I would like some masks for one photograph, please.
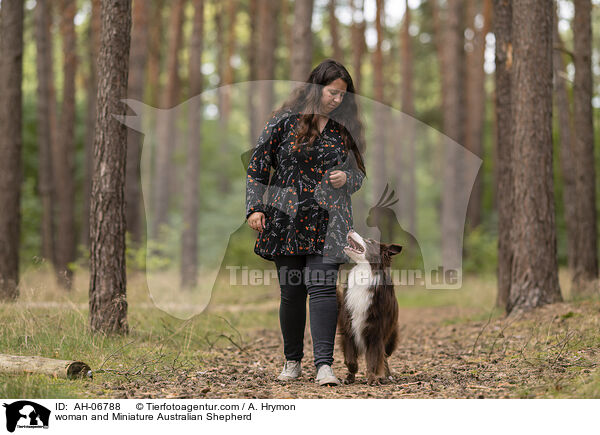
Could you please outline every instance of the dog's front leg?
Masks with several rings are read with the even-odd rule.
[[[373,385],[379,383],[379,378],[383,375],[385,358],[384,347],[383,343],[379,340],[367,344],[366,354],[367,374],[367,381],[369,385]]]
[[[353,383],[355,380],[355,375],[358,370],[358,352],[356,346],[352,337],[348,334],[344,334],[343,345],[344,358],[344,362],[348,369],[348,373],[346,379],[346,383]]]

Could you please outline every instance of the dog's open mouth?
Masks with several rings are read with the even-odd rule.
[[[364,248],[349,235],[348,234],[347,239],[348,244],[345,248],[349,250],[353,251],[359,254],[361,254],[364,252]]]

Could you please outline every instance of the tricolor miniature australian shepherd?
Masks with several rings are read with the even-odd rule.
[[[380,243],[372,239],[364,239],[356,232],[350,231],[347,236],[348,245],[343,250],[356,264],[350,271],[347,284],[343,285],[343,294],[338,296],[339,306],[338,329],[341,335],[345,364],[348,368],[347,383],[354,382],[358,366],[358,357],[364,353],[366,358],[367,382],[372,385],[386,380],[391,376],[387,359],[396,348],[398,331],[398,306],[389,270],[392,256],[400,253],[402,249],[400,245]]]

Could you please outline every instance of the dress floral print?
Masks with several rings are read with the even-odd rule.
[[[295,129],[302,114],[285,111],[274,116],[268,121],[258,140],[247,170],[246,193],[246,217],[257,211],[265,213],[265,227],[258,235],[254,249],[255,253],[268,260],[278,255],[298,255],[317,254],[342,263],[350,261],[342,249],[346,244],[346,235],[353,225],[351,200],[350,196],[360,188],[365,175],[358,169],[353,152],[345,148],[340,132],[341,125],[330,118],[321,134],[310,149],[297,143]],[[346,184],[336,189],[329,183],[329,174],[335,170],[343,170],[347,177]],[[274,171],[271,177],[271,167]]]

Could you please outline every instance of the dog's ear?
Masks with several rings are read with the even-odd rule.
[[[402,251],[402,246],[395,244],[391,244],[389,245],[388,246],[388,251],[390,256],[392,256],[398,254]]]

